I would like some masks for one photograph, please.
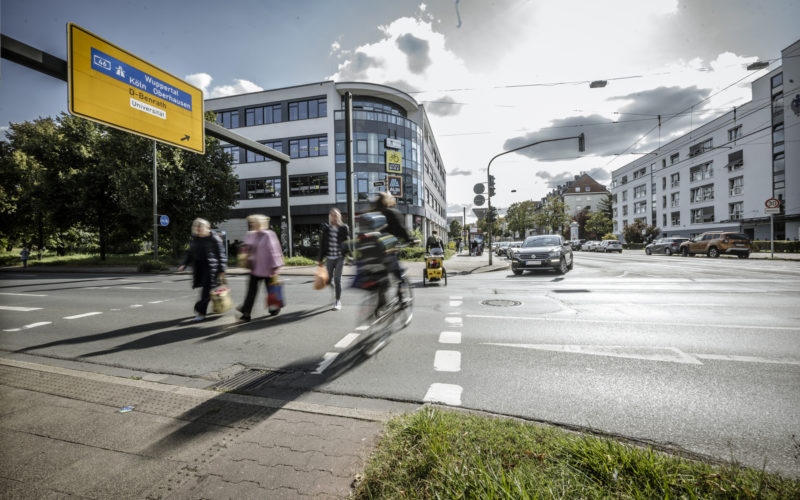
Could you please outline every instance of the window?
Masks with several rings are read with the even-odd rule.
[[[319,98],[309,100],[290,102],[288,105],[289,120],[293,121],[327,116],[327,98]]]
[[[713,200],[714,196],[713,184],[710,184],[691,189],[691,202],[696,203]]]
[[[216,120],[218,124],[227,129],[239,127],[239,111],[237,110],[230,111],[216,112]]]
[[[671,212],[671,225],[674,226],[680,226],[680,212]]]
[[[782,144],[784,141],[784,125],[782,122],[773,128],[773,144]]]
[[[781,72],[773,77],[771,81],[771,85],[773,89],[778,87],[782,85],[783,81],[783,76]]]
[[[729,216],[730,220],[741,220],[743,213],[743,202],[729,203]]]
[[[588,185],[585,189],[586,192],[590,192],[591,191],[591,187],[589,186]]]
[[[667,197],[665,194],[662,198],[662,208],[666,208],[667,206]]]
[[[629,206],[625,205],[621,208],[623,208],[622,214],[623,216],[627,216],[628,214],[628,207]]]
[[[674,164],[678,163],[679,159],[679,153],[676,153],[670,156],[670,165],[674,165]]]
[[[247,108],[245,111],[245,126],[251,126],[281,122],[281,105],[279,104],[265,106],[252,108]]]
[[[646,168],[644,167],[633,172],[633,179],[635,180],[640,178],[646,175]]]
[[[294,197],[297,196],[320,195],[328,194],[328,174],[312,174],[310,175],[301,175],[291,176],[289,180],[290,186],[290,196]]]
[[[223,153],[230,155],[232,159],[231,162],[233,164],[240,164],[240,148],[232,146],[222,146]]]
[[[645,200],[640,202],[636,202],[634,205],[634,213],[635,215],[642,214],[646,213],[646,204]]]
[[[301,158],[321,156],[327,156],[327,136],[321,136],[317,137],[313,137],[294,139],[289,141],[290,158]]]
[[[666,213],[663,213],[662,216],[662,226],[666,226],[667,224],[667,217]]]
[[[627,176],[623,176],[621,181],[622,185],[628,184],[627,183],[628,181]]]
[[[636,199],[641,198],[646,196],[646,186],[644,185],[639,185],[641,186],[636,186],[633,191],[633,198]]]
[[[667,161],[665,157],[663,160],[662,158],[662,168],[666,168],[667,166]]]
[[[679,187],[680,183],[680,173],[675,173],[670,176],[671,185],[672,188]]]
[[[705,207],[691,210],[691,223],[696,224],[714,222],[714,206],[710,207]]]
[[[670,206],[673,207],[679,207],[680,205],[680,192],[676,192],[671,194],[671,202]]]
[[[627,201],[627,190],[622,192],[622,200],[623,202]]]
[[[784,101],[783,94],[781,93],[773,97],[772,106],[772,111],[773,123],[782,122],[783,120],[783,107]]]
[[[690,182],[694,182],[702,180],[709,179],[713,178],[713,166],[711,162],[694,167],[690,168]]]
[[[694,145],[690,147],[689,154],[689,158],[694,157],[704,153],[705,152],[713,149],[713,142],[711,138]]]
[[[668,178],[664,177],[662,179],[662,190],[666,190],[667,186],[667,179]]]
[[[733,128],[729,129],[728,130],[728,141],[734,141],[740,139],[742,136],[742,126],[740,125]]]
[[[739,170],[743,168],[743,151],[741,150],[728,154],[728,164],[726,165],[729,171],[734,171]]]
[[[249,179],[245,181],[246,189],[246,199],[273,198],[280,198],[280,177],[269,177],[271,178],[253,179]]]
[[[731,197],[735,196],[739,196],[743,194],[743,176],[733,178],[729,179],[729,196]]]

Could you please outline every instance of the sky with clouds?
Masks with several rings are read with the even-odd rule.
[[[175,1],[3,0],[0,6],[1,33],[66,59],[66,22],[73,22],[204,89],[208,98],[332,79],[339,81],[361,80],[391,85],[407,92],[425,105],[448,175],[448,212],[460,214],[462,206],[471,206],[473,183],[485,180],[486,163],[497,153],[535,141],[586,134],[586,153],[578,153],[576,140],[538,146],[501,157],[491,165],[497,180],[497,204],[503,208],[516,201],[541,198],[554,186],[583,171],[608,184],[610,172],[659,144],[657,132],[644,136],[662,115],[661,141],[667,141],[749,99],[749,82],[765,73],[746,71],[747,63],[765,59],[779,65],[780,50],[799,39],[800,2],[793,0],[484,0],[413,1],[341,0],[296,0],[292,2],[250,0],[210,1]],[[66,84],[3,60],[0,64],[0,126],[66,111]],[[605,88],[589,88],[593,80],[608,80]]]

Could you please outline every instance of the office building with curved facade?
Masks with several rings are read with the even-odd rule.
[[[371,201],[379,191],[389,190],[397,199],[397,208],[404,216],[408,229],[419,229],[425,238],[434,230],[446,236],[446,172],[424,107],[409,95],[395,88],[371,83],[326,81],[317,83],[205,100],[206,109],[215,112],[219,124],[239,134],[290,156],[288,168],[290,201],[295,251],[311,255],[318,242],[320,225],[325,222],[330,208],[337,207],[343,214],[347,214],[344,97],[346,92],[351,92],[353,108],[353,189],[356,215],[369,210]],[[218,227],[227,231],[229,240],[243,240],[247,229],[245,219],[248,214],[262,213],[271,217],[273,227],[278,228],[282,213],[280,201],[282,186],[279,163],[236,147],[224,146],[232,158],[237,177],[238,199],[230,218]]]

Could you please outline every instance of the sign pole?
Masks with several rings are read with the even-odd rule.
[[[157,197],[157,174],[156,141],[153,139],[153,241],[154,259],[158,260],[159,257],[158,252],[158,228],[159,220],[158,222]]]
[[[770,244],[771,250],[771,259],[774,259],[774,215],[770,213],[770,227],[771,229],[770,234],[771,246]]]
[[[355,207],[353,177],[354,172],[353,157],[353,134],[352,111],[352,92],[346,92],[344,97],[345,99],[345,159],[346,199],[349,225],[353,235],[355,235]],[[353,240],[351,238],[351,252],[355,249]],[[387,191],[389,179],[387,177]]]

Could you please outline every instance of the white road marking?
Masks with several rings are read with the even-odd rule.
[[[39,297],[47,297],[47,295],[40,294],[22,293],[0,293],[0,295],[17,296]]]
[[[123,286],[125,287],[120,287],[121,289],[132,290],[161,290],[161,288],[151,287],[145,287],[127,286]]]
[[[64,317],[63,319],[71,320],[72,319],[77,319],[90,316],[103,314],[101,313],[103,312],[87,312],[89,313],[85,313],[72,316]]]
[[[439,338],[439,343],[454,344],[461,344],[461,332],[447,331],[441,331]]]
[[[155,304],[162,303],[165,301],[163,300],[156,300],[158,301],[153,301],[147,302],[150,304]]]
[[[462,296],[450,296],[449,298],[452,300],[461,300],[462,298]]]
[[[2,331],[7,332],[16,332],[21,331],[21,328],[14,328],[12,329],[5,329]]]
[[[368,329],[370,327],[367,325],[362,325],[355,328],[356,331],[364,331]]]
[[[330,352],[326,352],[323,356],[323,361],[319,363],[319,364],[316,370],[311,373],[313,374],[320,374],[335,360],[339,353]]]
[[[435,371],[452,372],[459,372],[461,369],[461,353],[458,351],[451,351],[439,350],[435,352],[434,367]]]
[[[463,302],[460,300],[451,300],[449,304],[451,308],[452,307],[459,307],[461,306]]]
[[[694,357],[676,348],[668,347],[611,346],[595,345],[569,345],[547,344],[524,344],[502,343],[486,343],[483,345],[490,345],[567,353],[635,359],[701,365],[703,364]]]
[[[28,307],[8,306],[0,306],[0,310],[14,311],[23,312],[28,312],[37,310],[41,310],[43,308],[37,307]]]
[[[617,324],[632,324],[652,326],[652,321],[638,321],[626,318],[618,320],[585,319],[575,318],[565,318],[520,316],[482,315],[467,315],[468,318],[525,320],[536,321],[561,322],[590,323]],[[714,327],[743,329],[752,330],[771,330],[800,331],[800,327],[761,326],[753,325],[735,325],[726,322],[724,325],[718,325],[707,323],[696,323],[664,322],[659,321],[659,325],[668,326],[679,326]]]
[[[33,328],[50,324],[52,324],[52,322],[48,321],[44,321],[42,322],[38,322],[23,326],[22,328],[25,329],[29,329]]]
[[[110,311],[120,311],[120,309],[118,308],[114,308],[110,309]]]
[[[449,325],[456,327],[463,327],[463,319],[460,317],[446,317],[445,320]]]
[[[358,333],[349,333],[337,343],[336,343],[334,347],[339,349],[343,349],[348,347],[359,335]]]
[[[740,362],[745,362],[762,363],[777,364],[800,365],[800,361],[771,359],[767,358],[751,356],[714,354],[691,354],[699,359],[729,361]]]
[[[131,305],[130,308],[137,308],[144,307],[140,304],[133,304],[135,305]]]
[[[424,402],[438,403],[442,403],[453,406],[461,406],[461,397],[463,390],[461,386],[450,384],[433,383],[429,388],[423,399]]]

